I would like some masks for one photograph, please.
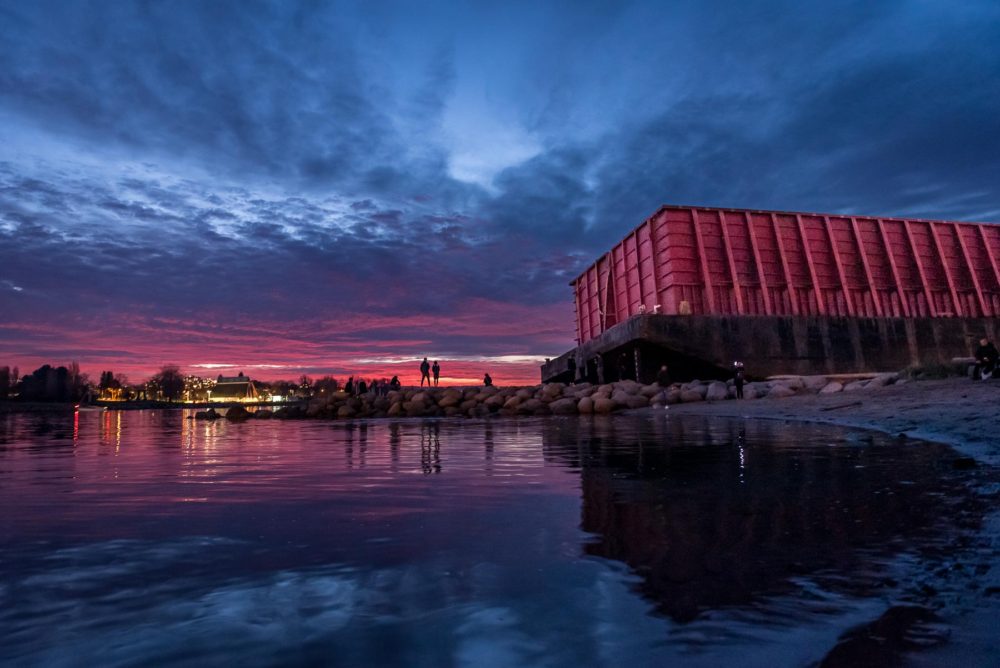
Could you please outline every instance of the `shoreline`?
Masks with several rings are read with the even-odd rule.
[[[1000,465],[1000,381],[973,381],[966,378],[948,378],[939,380],[919,380],[895,384],[865,391],[799,395],[779,398],[766,397],[750,400],[708,401],[670,405],[670,414],[712,416],[734,418],[796,421],[872,430],[899,437],[942,443],[981,463],[993,466]]]

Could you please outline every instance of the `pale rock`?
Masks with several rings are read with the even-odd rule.
[[[857,380],[844,385],[843,389],[845,392],[849,392],[861,390],[865,389],[868,385],[868,381],[864,380]]]
[[[728,394],[728,388],[726,384],[721,382],[713,382],[707,387],[705,398],[708,401],[718,401],[726,399]]]
[[[844,387],[842,383],[835,381],[831,381],[822,388],[819,392],[819,394],[827,394],[838,393],[843,391]]]
[[[701,392],[691,389],[682,389],[679,394],[679,400],[684,403],[699,402],[703,400],[704,398]],[[669,401],[669,395],[668,397],[668,403]]]
[[[768,392],[767,396],[770,398],[783,398],[792,396],[796,394],[795,390],[783,383],[774,383]]]
[[[577,403],[577,409],[579,413],[584,414],[588,414],[593,413],[594,409],[594,402],[588,395],[579,399]]]

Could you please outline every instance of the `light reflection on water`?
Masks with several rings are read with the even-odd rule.
[[[186,411],[109,412],[0,416],[0,593],[0,662],[123,665],[325,663],[331,665],[657,665],[676,657],[691,665],[793,665],[818,660],[846,628],[884,610],[890,580],[899,580],[939,538],[944,513],[964,493],[943,462],[947,449],[832,429],[651,415],[483,421],[409,420],[353,423],[256,421],[239,424],[188,420]]]

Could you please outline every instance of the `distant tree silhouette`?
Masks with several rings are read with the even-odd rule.
[[[155,375],[152,380],[156,385],[161,395],[171,402],[181,396],[184,388],[184,379],[178,366],[172,365],[166,365]]]
[[[62,366],[55,368],[47,364],[21,379],[20,388],[20,398],[25,401],[58,402],[77,401],[86,391],[86,376],[79,373],[78,365],[72,370]]]

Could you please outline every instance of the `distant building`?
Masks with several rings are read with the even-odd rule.
[[[230,377],[218,376],[215,385],[209,392],[209,402],[231,402],[236,401],[255,402],[260,400],[256,386],[251,379],[241,372],[237,377]]]

